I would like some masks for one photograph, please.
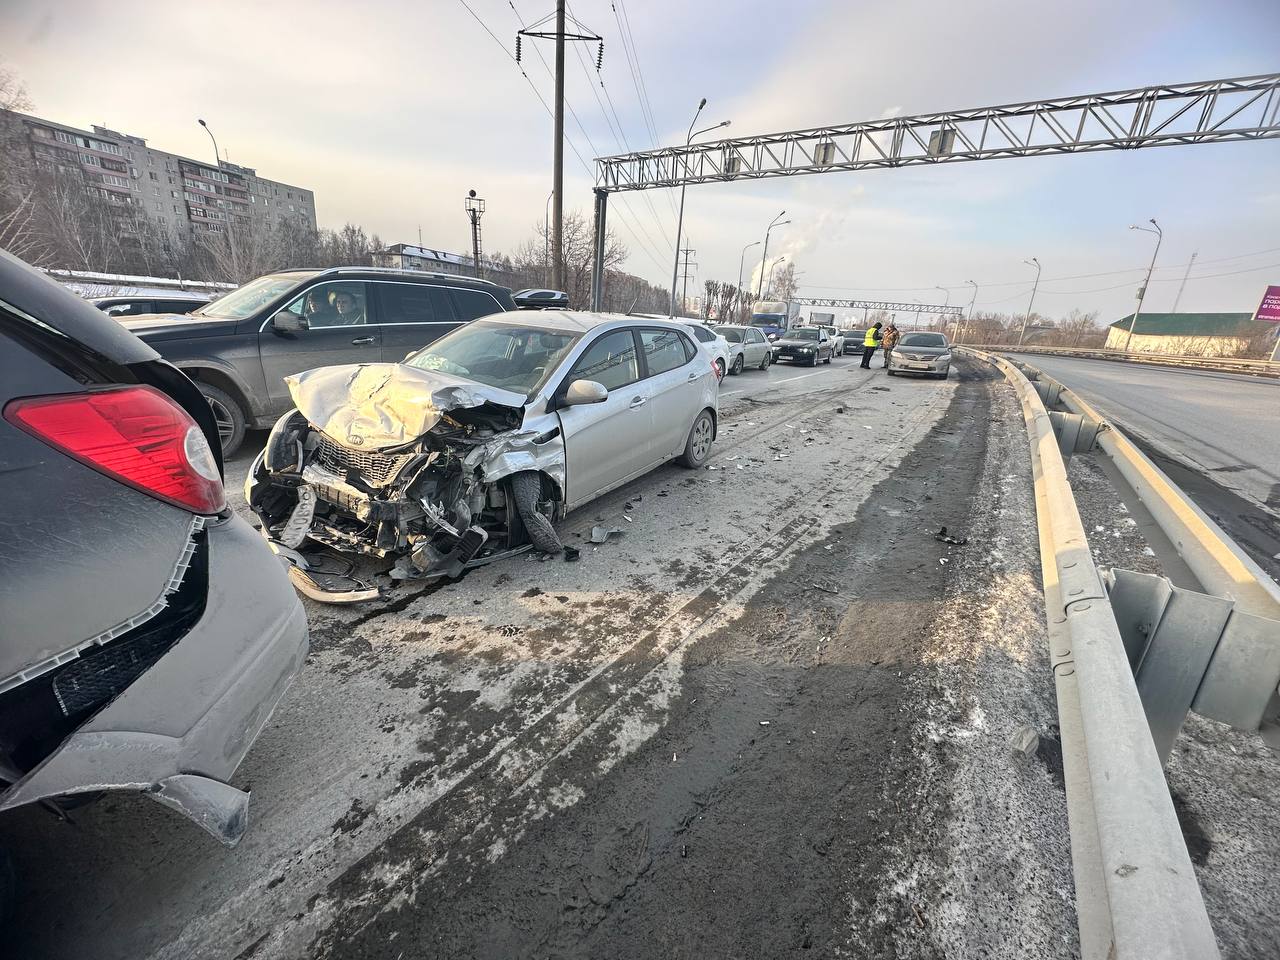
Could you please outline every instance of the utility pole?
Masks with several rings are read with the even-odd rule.
[[[1198,252],[1193,252],[1188,263],[1186,272],[1176,295],[1172,310],[1173,314],[1177,312],[1177,308],[1189,277],[1191,270],[1198,255]]]
[[[757,292],[757,300],[761,299],[761,294],[763,287],[765,268],[767,261],[767,254],[769,235],[774,226],[789,224],[791,221],[781,221],[781,217],[785,215],[785,209],[771,222],[766,231],[763,243],[761,270]]]
[[[472,238],[474,273],[477,278],[482,278],[481,230],[480,221],[485,209],[485,202],[483,198],[478,198],[473,188],[464,202],[464,206],[470,218]]]
[[[564,290],[563,233],[563,186],[565,43],[569,40],[597,42],[601,44],[596,65],[598,72],[602,63],[603,45],[601,37],[589,32],[579,23],[571,17],[578,32],[566,33],[566,0],[556,0],[554,33],[536,29],[551,20],[551,14],[517,32],[516,43],[516,62],[521,62],[521,36],[555,40],[554,102],[553,187],[552,191],[553,201],[550,235],[550,245],[552,249],[552,288]]]
[[[1157,240],[1150,265],[1143,285],[1139,288],[1136,307],[1131,319],[1125,341],[1124,352],[1128,352],[1139,314],[1145,298],[1145,294],[1151,278],[1162,241],[1163,231],[1153,217],[1149,221],[1155,229],[1130,224],[1130,229],[1157,234]]]
[[[684,258],[683,283],[680,306],[682,314],[687,304],[687,284],[690,274],[690,257],[696,253],[696,250],[687,247],[678,251]],[[673,276],[673,301],[674,297],[675,278]],[[677,316],[673,307],[671,314],[672,317]],[[693,266],[698,266],[695,262]]]
[[[680,199],[675,242],[675,262],[673,266],[673,277],[670,302],[670,316],[675,317],[675,286],[679,263],[680,253],[680,247],[685,199],[685,185],[682,185]],[[704,96],[700,101],[689,127],[686,139],[686,149],[694,138],[712,130],[730,125],[728,120],[707,128],[695,132],[693,128],[701,112],[705,107],[707,101]]]
[[[220,168],[221,160],[215,138],[207,124],[203,119],[198,119],[198,124],[204,128],[211,139],[215,153],[215,167]]]
[[[1035,267],[1037,272],[1027,311],[1023,321],[1017,345],[1022,346],[1030,316],[1041,273],[1041,265],[1038,258],[1034,257],[1029,260],[1022,261],[1026,264]]]
[[[968,316],[963,328],[964,332],[962,340],[968,337],[972,322],[974,306],[976,302],[976,297],[978,293],[978,285],[973,280],[969,280],[965,283],[973,286],[973,293],[968,311]]]

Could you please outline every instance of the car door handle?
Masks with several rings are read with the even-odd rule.
[[[363,337],[354,339],[350,342],[354,345],[362,345],[374,343],[377,339],[374,337]]]
[[[688,382],[693,382],[697,380],[702,374],[695,372],[688,375]]]
[[[630,408],[635,409],[643,406],[646,401],[646,398],[641,396],[636,396],[630,403]]]

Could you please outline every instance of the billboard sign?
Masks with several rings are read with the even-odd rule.
[[[1276,323],[1280,324],[1280,285],[1272,285],[1267,287],[1261,302],[1255,314],[1254,320]]]

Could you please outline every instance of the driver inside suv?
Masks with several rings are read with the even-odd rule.
[[[361,298],[356,292],[345,290],[337,290],[333,296],[333,304],[337,314],[331,321],[332,325],[357,325],[365,323],[365,309]]]

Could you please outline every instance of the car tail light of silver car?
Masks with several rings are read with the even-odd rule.
[[[4,409],[4,418],[26,432],[97,471],[160,500],[199,514],[213,514],[225,509],[224,491],[216,462],[203,432],[179,405],[160,391],[148,386],[130,386],[105,390],[13,400]]]
[[[714,359],[709,362],[713,373],[719,382],[722,378],[721,370]]]

